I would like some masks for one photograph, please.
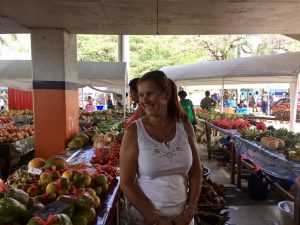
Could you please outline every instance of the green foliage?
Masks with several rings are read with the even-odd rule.
[[[93,61],[112,62],[116,62],[118,59],[118,37],[115,35],[77,35],[77,50],[78,60],[81,61]]]
[[[130,37],[130,70],[131,78],[141,76],[147,71],[159,69],[164,66],[177,65],[181,64],[196,63],[201,61],[218,60],[237,58],[243,56],[275,54],[281,52],[300,51],[300,42],[281,35],[190,35],[183,35],[179,36],[165,35],[134,35]],[[118,60],[118,54],[117,50],[118,44],[118,37],[115,35],[77,35],[78,51],[78,60],[114,62]]]

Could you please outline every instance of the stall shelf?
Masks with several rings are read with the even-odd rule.
[[[0,146],[0,166],[1,174],[2,178],[6,180],[9,174],[13,172],[16,169],[24,164],[25,164],[33,157],[34,153],[34,140],[33,136],[14,142],[9,142],[1,143]]]

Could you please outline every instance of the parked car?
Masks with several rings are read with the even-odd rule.
[[[283,110],[287,109],[288,111],[290,108],[290,98],[283,98],[275,102],[271,105],[271,111],[272,113]],[[298,99],[297,108],[297,110],[300,110],[300,99]]]

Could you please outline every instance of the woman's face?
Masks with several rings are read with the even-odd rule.
[[[166,91],[162,92],[156,85],[154,82],[149,80],[150,81],[144,81],[140,83],[138,87],[139,99],[140,104],[142,108],[147,115],[156,115],[162,112],[162,110],[166,109],[167,107],[167,93]]]

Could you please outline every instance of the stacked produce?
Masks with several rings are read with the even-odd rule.
[[[209,179],[204,179],[202,182],[202,188],[201,195],[198,202],[196,211],[195,216],[195,224],[200,225],[209,225],[207,224],[216,225],[221,225],[225,224],[229,219],[229,212],[224,210],[227,209],[227,203],[225,197],[224,186],[213,182]]]
[[[212,121],[213,124],[224,129],[239,129],[246,130],[252,125],[247,121],[243,119],[239,118],[237,119],[216,119]]]
[[[97,138],[101,139],[99,140],[95,140],[94,144],[95,150],[95,154],[91,161],[92,164],[109,165],[119,165],[120,149],[121,142],[115,139],[115,136],[107,142],[104,138],[102,139],[100,135]],[[106,133],[104,136],[105,137],[105,135],[108,135]]]
[[[0,119],[0,124],[12,123],[13,121],[11,117],[3,116],[1,116]]]
[[[209,112],[205,110],[198,110],[200,109],[196,110],[196,114],[198,118],[203,119],[209,122],[211,122],[217,119],[227,119],[232,120],[240,118],[247,120],[249,119],[247,118],[251,118],[256,115],[249,113],[251,114],[242,114],[244,115],[236,114],[229,114],[224,112],[222,113],[214,111]]]
[[[23,139],[33,135],[34,133],[34,127],[31,125],[17,126],[10,124],[3,124],[0,128],[0,143],[5,142],[15,142]]]
[[[29,110],[30,109],[27,109],[23,110],[16,110],[0,111],[0,116],[3,117],[1,116],[14,117],[29,116],[33,116],[33,111]]]
[[[290,118],[290,110],[288,109],[282,109],[284,110],[280,110],[273,113],[276,118],[276,119],[281,120],[289,120]],[[300,111],[298,110],[297,109],[296,118],[299,119],[300,119]]]
[[[33,113],[31,110],[25,109],[27,110],[14,110],[4,111],[0,111],[0,121],[3,123],[14,123],[15,125],[18,124],[31,124],[33,121]]]
[[[72,150],[82,148],[87,146],[91,143],[92,139],[96,134],[100,132],[98,128],[94,126],[87,129],[86,129],[82,132],[81,132],[69,141],[68,146],[69,149]]]
[[[80,125],[83,129],[88,128],[92,126],[97,126],[101,132],[115,131],[119,131],[119,132],[123,129],[123,125],[124,111],[122,110],[115,110],[113,111],[109,110],[105,110],[103,111],[95,111],[90,113],[88,112],[80,112],[79,121],[80,121]],[[125,115],[130,117],[131,113],[132,112],[126,111]]]
[[[28,170],[19,170],[12,175],[8,177],[7,184],[2,197],[0,200],[0,224],[5,223],[18,223],[32,225],[36,225],[45,218],[34,216],[33,213],[56,201],[66,204],[66,208],[59,213],[47,218],[49,220],[53,219],[54,222],[48,224],[74,224],[83,225],[88,224],[94,221],[96,217],[96,211],[101,205],[101,199],[107,192],[112,181],[118,174],[118,170],[114,167],[107,165],[102,166],[98,164],[92,165],[87,165],[83,163],[74,165],[70,165],[62,158],[58,157],[54,157],[46,161],[40,158],[36,158],[30,161],[28,165]],[[1,215],[17,215],[19,216],[6,217],[4,221]]]

